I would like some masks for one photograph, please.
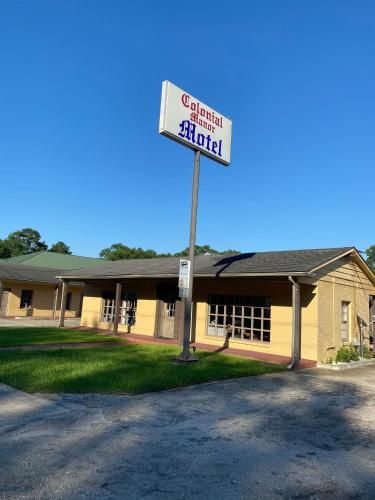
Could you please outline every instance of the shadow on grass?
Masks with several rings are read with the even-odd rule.
[[[110,337],[97,332],[52,328],[48,327],[0,327],[0,347],[14,347],[23,345],[46,344],[72,343],[79,342],[92,342],[96,341],[105,342],[115,342],[118,340],[114,337]]]
[[[238,357],[202,352],[198,354],[200,362],[187,365],[175,365],[171,360],[179,351],[179,346],[131,345],[126,346],[76,350],[72,349],[61,349],[21,352],[0,352],[0,381],[27,392],[69,392],[130,393],[149,392],[205,382],[270,373],[284,369],[278,365],[267,365],[260,362]]]

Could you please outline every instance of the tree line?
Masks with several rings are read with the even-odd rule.
[[[31,228],[24,228],[19,230],[12,232],[4,239],[0,239],[0,258],[7,258],[24,255],[41,251],[47,251],[68,254],[72,253],[68,245],[61,241],[56,242],[49,248],[47,244],[43,241],[42,241],[40,233],[36,230]]]
[[[189,251],[188,247],[179,252],[173,253],[159,253],[152,249],[145,249],[133,247],[129,247],[121,243],[116,243],[104,249],[100,252],[100,257],[112,261],[126,259],[139,259],[165,257],[180,257],[187,256]],[[240,253],[239,251],[230,249],[222,251],[219,251],[213,248],[209,245],[195,245],[195,255],[214,254],[231,254]]]
[[[367,257],[366,261],[370,268],[375,272],[375,245],[371,245],[366,251],[366,255]]]
[[[0,239],[0,259],[8,258],[32,253],[42,251],[47,251],[65,254],[72,254],[69,246],[64,241],[58,241],[49,247],[42,239],[40,234],[37,230],[30,228],[24,228],[11,233],[3,240]],[[99,256],[107,260],[138,259],[164,257],[169,257],[173,256],[180,257],[188,255],[188,247],[181,251],[176,253],[159,253],[152,249],[145,249],[138,247],[130,247],[120,243],[115,243],[110,246],[101,250]],[[240,253],[239,251],[230,249],[222,251],[217,250],[208,245],[196,245],[195,250],[196,255],[202,255],[206,253],[213,254],[231,254]]]
[[[42,251],[47,251],[65,254],[72,254],[69,246],[64,241],[59,241],[53,244],[49,247],[42,239],[40,234],[37,230],[30,228],[24,228],[10,233],[4,240],[0,239],[0,259],[8,258],[32,253]],[[140,247],[130,247],[120,243],[115,243],[110,246],[101,250],[99,256],[104,259],[112,261],[126,259],[139,259],[163,257],[182,257],[188,255],[188,247],[179,252],[173,253],[159,253],[152,249],[144,249]],[[195,255],[214,254],[232,254],[241,253],[238,250],[230,249],[219,251],[213,248],[209,245],[196,245],[195,250]],[[366,262],[375,272],[375,245],[371,245],[366,251]]]

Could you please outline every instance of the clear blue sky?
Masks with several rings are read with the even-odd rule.
[[[0,170],[1,198],[0,238],[21,227],[36,227],[49,244],[61,239],[68,243],[75,254],[94,256],[104,247],[116,242],[164,251],[176,251],[188,245],[193,152],[157,134],[162,80],[168,79],[233,119],[232,165],[227,168],[207,159],[202,160],[198,221],[197,242],[221,249],[230,248],[251,251],[355,245],[362,250],[375,243],[374,225],[375,19],[374,1],[279,1],[169,1],[2,0],[0,22]]]

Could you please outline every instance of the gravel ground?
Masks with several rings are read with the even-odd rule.
[[[375,366],[338,373],[319,370],[278,374],[208,384],[159,393],[135,396],[77,395],[28,395],[0,384],[0,499],[157,499],[274,499],[375,499],[375,407],[374,398]]]

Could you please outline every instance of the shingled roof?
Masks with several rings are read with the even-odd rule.
[[[353,247],[342,247],[340,248],[248,253],[233,255],[209,255],[197,256],[195,260],[195,270],[194,275],[198,277],[233,276],[268,276],[307,275],[326,263],[357,250]],[[84,281],[93,279],[97,280],[121,278],[156,277],[177,277],[179,272],[179,257],[169,257],[167,258],[141,259],[125,260],[110,262],[103,266],[71,272],[64,273],[63,278],[76,279]]]
[[[32,282],[37,282],[53,284],[57,284],[62,281],[55,277],[63,271],[60,269],[55,269],[43,267],[30,266],[19,264],[6,264],[0,263],[0,280],[12,280]]]

